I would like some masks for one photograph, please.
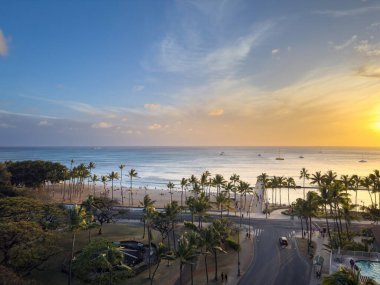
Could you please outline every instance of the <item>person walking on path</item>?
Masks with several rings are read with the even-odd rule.
[[[227,274],[225,274],[224,276],[225,282],[226,285],[227,283],[227,277],[228,279]]]
[[[222,285],[224,281],[224,273],[222,271],[221,275]]]

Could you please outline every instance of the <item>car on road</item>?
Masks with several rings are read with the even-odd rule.
[[[279,241],[280,246],[284,247],[288,246],[288,241],[286,237],[281,237],[280,236]]]

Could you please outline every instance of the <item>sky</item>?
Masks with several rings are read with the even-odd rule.
[[[293,0],[189,0],[173,1],[159,0],[87,1],[23,0],[13,1],[3,0],[0,5],[0,146],[153,146],[347,146],[380,147],[380,0],[321,0],[315,1]]]

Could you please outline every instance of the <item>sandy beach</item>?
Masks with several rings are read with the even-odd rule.
[[[120,185],[114,185],[113,198],[121,205],[137,207],[141,207],[141,203],[145,195],[148,195],[155,203],[156,208],[164,208],[171,200],[176,201],[181,205],[181,190],[172,190],[170,194],[169,189],[154,189],[139,187],[133,188],[133,205],[130,199],[130,187],[123,187],[124,204],[122,203],[121,190]],[[96,187],[85,185],[82,191],[79,195],[74,196],[73,195],[71,201],[66,193],[64,200],[63,198],[63,193],[64,185],[62,184],[48,185],[45,190],[49,197],[58,202],[71,203],[80,203],[90,195],[98,196],[106,196],[110,198],[112,197],[112,187],[108,184],[105,189],[102,185],[96,185]],[[260,204],[255,194],[247,195],[246,208],[241,210],[247,212],[251,206],[251,212],[260,212]],[[192,196],[194,194],[188,190],[183,192],[183,205],[185,206],[186,197]],[[214,202],[216,193],[211,193],[211,200],[213,208],[217,210],[217,208]],[[235,210],[235,205],[231,205],[231,210]],[[238,193],[237,197],[237,201],[240,201],[240,196]],[[67,183],[64,189],[68,189]],[[231,193],[231,197],[233,197],[234,193]],[[244,201],[244,197],[242,197],[242,201]]]

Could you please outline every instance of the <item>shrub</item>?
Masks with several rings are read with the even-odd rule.
[[[240,250],[241,247],[240,246],[236,241],[231,238],[227,238],[226,241],[226,245],[227,243],[228,247],[236,251]]]

